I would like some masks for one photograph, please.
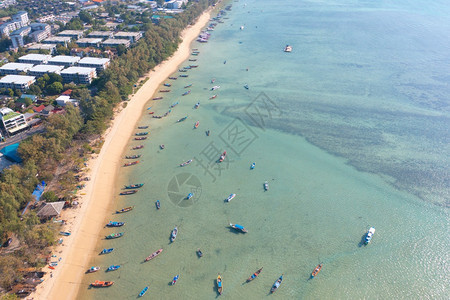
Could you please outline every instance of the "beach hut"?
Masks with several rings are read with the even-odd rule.
[[[64,206],[65,202],[66,201],[57,201],[59,202],[55,202],[47,203],[38,211],[37,216],[42,219],[50,219],[50,218],[59,216]]]

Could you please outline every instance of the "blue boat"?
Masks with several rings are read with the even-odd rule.
[[[171,84],[169,83],[164,83],[164,86],[169,87],[171,87]]]
[[[189,193],[186,198],[188,200],[192,198],[194,194],[193,193]]]
[[[173,278],[172,282],[172,286],[173,284],[174,286],[179,278],[179,275],[177,275]]]
[[[245,83],[244,88],[248,90],[249,88],[248,84],[246,84]]]
[[[254,161],[251,165],[250,169],[253,170],[255,167],[255,163]]]
[[[116,270],[120,268],[120,265],[112,265],[105,271],[107,272]]]
[[[228,224],[234,229],[235,229],[244,233],[247,233],[248,232],[247,229],[245,229],[242,225],[236,224],[230,224],[232,223]]]
[[[158,199],[155,203],[157,209],[160,209],[160,202]]]
[[[139,293],[139,297],[145,296],[144,295],[148,290],[149,287],[147,286]]]
[[[174,108],[175,106],[179,104],[178,100],[177,102],[173,103],[170,107],[170,108]]]
[[[61,230],[60,234],[64,236],[69,236],[72,234],[69,232],[62,232]]]
[[[124,225],[126,223],[122,222],[115,222],[111,221],[107,224],[105,225],[108,227],[120,227]]]
[[[185,92],[181,95],[183,96],[187,95],[192,91],[190,90],[189,90]],[[180,76],[181,76],[181,75],[180,74]]]
[[[100,253],[101,254],[106,254],[110,253],[115,249],[113,248],[105,249],[107,248],[103,249]]]

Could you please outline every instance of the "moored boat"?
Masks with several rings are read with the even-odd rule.
[[[70,232],[66,232],[60,231],[60,234],[64,236],[69,236],[72,234]]]
[[[116,211],[116,213],[122,213],[130,211],[134,209],[134,206],[129,206],[131,207],[126,207]]]
[[[122,222],[115,222],[111,221],[105,225],[108,227],[120,227],[124,225],[126,223]]]
[[[179,104],[178,100],[177,102],[173,103],[170,107],[170,108],[174,108],[175,106]]]
[[[162,144],[159,146],[161,150],[165,149],[165,145],[163,144]]]
[[[100,253],[100,256],[102,254],[106,254],[110,253],[115,249],[113,248],[105,249],[107,248],[103,249]]]
[[[94,283],[91,283],[92,288],[93,287],[108,287],[114,284],[114,282],[112,281],[100,281],[96,280]]]
[[[181,122],[185,121],[188,117],[189,116],[186,116],[178,120],[177,121],[177,122]]]
[[[214,86],[210,89],[211,91],[216,90],[220,88],[220,86]]]
[[[185,77],[183,78],[188,77],[188,75],[182,74],[178,76],[181,77]]]
[[[196,253],[199,258],[203,256],[203,254],[201,250],[199,249],[197,249]]]
[[[155,203],[157,209],[160,209],[160,202],[158,199]]]
[[[138,145],[140,146],[136,146],[132,148],[132,150],[136,150],[144,148],[144,145]]]
[[[200,105],[200,102],[198,102],[194,105],[194,109],[198,109]]]
[[[164,98],[161,96],[157,97],[152,98],[152,100],[160,100]]]
[[[150,126],[138,126],[138,129],[146,129]]]
[[[185,92],[181,95],[183,96],[187,95],[192,91],[190,90],[189,90]],[[180,74],[180,76],[181,76],[181,75]]]
[[[171,243],[172,241],[173,243],[176,238],[178,233],[178,229],[176,225],[175,228],[172,230],[170,239]]]
[[[134,155],[124,157],[127,159],[136,159],[141,157],[140,153],[139,155]]]
[[[189,59],[189,61],[197,61],[197,59]]]
[[[183,87],[186,88],[192,87],[193,84],[190,84],[185,86]]]
[[[210,130],[208,130],[205,132],[207,137],[208,136],[210,135]]]
[[[187,200],[191,199],[194,195],[193,193],[189,193],[186,198]]]
[[[135,162],[126,163],[124,164],[125,168],[126,166],[130,166],[135,165],[139,163],[139,161],[133,161]]]
[[[230,194],[226,199],[226,200],[224,201],[229,202],[233,199],[235,198],[236,194]]]
[[[135,137],[134,140],[144,140],[148,138],[144,136],[145,137]]]
[[[223,289],[222,278],[220,274],[218,274],[217,279],[217,289],[219,294],[222,295]]]
[[[241,233],[246,233],[249,231],[243,227],[244,226],[238,224],[234,224],[230,223],[229,225],[234,229],[243,232]]]
[[[163,250],[162,248],[149,255],[144,261],[146,262],[153,259],[154,258],[160,254]]]
[[[178,279],[179,279],[179,275],[176,275],[172,280],[172,285],[175,285]]]
[[[375,233],[375,228],[373,227],[371,227],[366,234],[364,241],[365,246],[366,245],[369,244],[372,238],[374,233]]]
[[[256,164],[254,163],[256,162],[253,162],[250,167],[251,171],[252,170],[254,169]]]
[[[113,239],[121,237],[124,235],[124,232],[119,232],[121,233],[113,233],[104,237],[107,239]]]
[[[120,268],[120,265],[112,265],[105,271],[107,272],[114,271]]]
[[[129,189],[140,188],[145,184],[143,183],[138,183],[140,184],[135,184],[127,185],[126,184],[125,189]]]
[[[191,163],[192,163],[193,159],[191,159],[185,162],[180,164],[180,167],[183,167]]]
[[[124,191],[119,194],[120,195],[129,195],[137,193],[137,190],[127,190],[129,191]]]
[[[316,267],[311,274],[311,278],[313,278],[320,272],[323,265],[321,264],[317,265]]]
[[[288,45],[286,45],[284,49],[284,52],[291,52],[292,50],[292,46]]]
[[[93,273],[98,271],[99,269],[100,271],[100,267],[93,267],[89,268],[86,272],[87,273]]]
[[[173,80],[177,80],[177,77],[169,77],[169,79]]]
[[[216,98],[217,96],[218,95],[214,95],[209,98],[211,100]]]
[[[170,92],[170,90],[159,90],[159,92],[164,92],[162,93]]]
[[[249,282],[256,278],[261,272],[263,268],[261,268],[258,270],[250,276],[247,280],[247,282]]]
[[[226,156],[227,152],[225,150],[220,157],[219,160],[219,162],[223,162]]]
[[[146,292],[148,291],[149,287],[147,286],[139,293],[139,297],[143,297]]]
[[[246,84],[245,83],[244,88],[248,90],[249,88],[248,84]]]
[[[194,129],[197,129],[199,125],[199,121],[197,121],[194,125]]]
[[[273,285],[270,291],[270,293],[274,293],[280,286],[282,282],[283,278],[283,275],[281,275]]]
[[[269,188],[268,181],[265,181],[264,184],[264,191],[268,191]]]
[[[164,83],[164,86],[169,87],[171,87],[171,84],[169,83]]]

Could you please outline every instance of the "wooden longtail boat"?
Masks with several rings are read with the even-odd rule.
[[[145,183],[141,183],[137,184],[127,185],[126,184],[125,189],[130,189],[141,188],[144,184]]]
[[[134,209],[134,206],[129,206],[131,207],[126,207],[116,211],[116,213],[122,213],[130,211]]]
[[[137,193],[137,190],[127,190],[129,191],[124,191],[119,194],[120,195],[129,195]]]
[[[91,283],[92,288],[93,287],[108,287],[114,284],[114,282],[112,281],[100,281],[96,280],[94,283]]]
[[[124,232],[120,232],[122,233],[113,233],[104,237],[107,239],[113,239],[121,237],[124,235]]]
[[[283,275],[281,275],[273,285],[270,291],[270,293],[274,293],[279,287],[280,286],[283,279]]]
[[[144,260],[146,262],[153,259],[154,258],[160,254],[163,250],[162,248],[158,250],[153,253]]]
[[[317,265],[315,269],[313,271],[311,275],[311,278],[314,278],[320,271],[323,265],[322,264],[318,264],[320,265]]]
[[[222,295],[223,289],[222,278],[220,274],[217,277],[217,288],[219,295]]]
[[[247,282],[249,282],[256,278],[261,272],[263,268],[261,268],[258,270],[250,276],[247,280]]]
[[[135,162],[126,163],[124,164],[125,168],[126,166],[130,166],[135,165],[139,163],[139,161],[133,161]]]

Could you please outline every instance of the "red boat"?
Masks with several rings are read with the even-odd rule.
[[[314,278],[320,271],[322,267],[322,264],[319,264],[313,271],[311,275],[311,278]]]
[[[194,129],[197,129],[199,125],[199,121],[197,121],[194,126]]]
[[[217,96],[218,95],[214,95],[209,98],[211,101],[211,99],[215,99]]]
[[[155,113],[153,112],[149,112],[149,114],[153,115]]]
[[[163,250],[162,248],[153,253],[145,259],[145,263],[146,262],[154,258],[160,254]]]
[[[258,270],[250,276],[247,280],[247,282],[249,282],[256,278],[261,272],[263,268],[261,268]]]
[[[136,137],[133,139],[138,140],[144,140],[148,138],[146,137]]]
[[[108,287],[114,284],[114,282],[112,281],[100,281],[96,280],[94,283],[91,283],[92,288],[93,287]]]
[[[139,163],[139,161],[133,161],[135,162],[125,163],[124,166],[128,166],[135,165]]]
[[[227,153],[226,152],[225,150],[220,157],[219,160],[219,162],[223,162],[225,158]]]

